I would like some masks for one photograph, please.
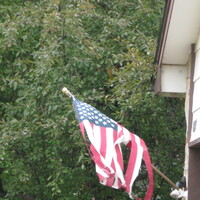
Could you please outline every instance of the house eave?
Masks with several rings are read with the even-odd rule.
[[[200,29],[200,14],[199,10],[200,6],[200,0],[195,0],[191,1],[185,0],[167,0],[166,2],[165,9],[162,26],[157,47],[155,58],[155,62],[157,69],[157,77],[155,82],[154,93],[157,95],[170,96],[177,96],[177,94],[174,94],[173,87],[166,92],[162,90],[163,77],[161,76],[165,73],[161,73],[165,70],[163,67],[166,63],[170,65],[175,66],[175,68],[171,68],[171,74],[174,74],[175,69],[177,65],[183,66],[187,66],[191,53],[191,44],[195,44],[197,41]],[[174,83],[180,85],[184,83],[185,85],[186,77],[182,76],[183,79],[179,82]],[[169,78],[164,80],[169,82],[169,86],[171,81],[170,75]],[[180,92],[180,96],[182,96],[182,90],[176,92],[176,93]],[[170,90],[172,93],[172,95],[170,95]]]
[[[172,10],[173,10],[174,0],[166,0],[165,4],[164,13],[161,26],[160,33],[158,39],[156,52],[154,60],[154,65],[155,63],[158,67],[160,65],[162,58],[162,56],[166,41],[168,31],[171,18]]]

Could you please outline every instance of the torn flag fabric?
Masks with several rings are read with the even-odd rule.
[[[99,178],[100,183],[107,186],[117,189],[123,187],[127,191],[129,195],[132,199],[137,197],[132,196],[132,187],[134,182],[138,176],[141,165],[142,159],[144,160],[148,172],[149,182],[148,188],[145,196],[144,200],[151,200],[153,192],[153,172],[150,157],[146,146],[144,141],[136,135],[130,132],[125,128],[96,109],[90,105],[86,103],[82,102],[78,100],[73,96],[73,104],[76,115],[78,120],[82,135],[86,142],[86,135],[89,140],[89,150],[93,160],[95,164],[96,172]],[[123,143],[130,148],[130,155],[127,168],[124,175],[124,165],[123,156],[121,148],[121,143]]]

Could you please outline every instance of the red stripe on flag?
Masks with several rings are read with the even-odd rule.
[[[107,145],[106,134],[106,128],[104,127],[100,127],[101,141],[100,147],[100,151],[101,155],[105,158],[107,149]]]
[[[117,160],[123,172],[124,168],[124,164],[123,157],[120,144],[117,144],[115,148],[116,148],[117,158]],[[120,126],[119,127],[121,130],[119,133],[119,135],[117,131],[114,132],[116,132],[116,136],[115,141],[123,134],[122,130]]]
[[[144,200],[151,200],[153,194],[154,186],[153,173],[151,161],[148,151],[148,150],[144,141],[141,138],[141,144],[143,147],[144,148],[143,157],[148,173],[149,180],[149,184]]]
[[[84,125],[81,121],[79,124],[79,125],[82,135],[85,141],[84,129]]]
[[[135,135],[131,134],[131,142],[129,142],[128,146],[131,150],[129,158],[128,166],[126,172],[125,178],[126,184],[125,190],[129,193],[130,193],[132,188],[130,186],[133,174],[136,161],[138,149],[137,150],[137,145],[135,141],[134,140],[134,136]]]

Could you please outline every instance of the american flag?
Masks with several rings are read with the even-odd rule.
[[[78,100],[73,96],[73,104],[76,115],[78,120],[82,135],[84,139],[88,138],[90,143],[89,148],[92,158],[95,164],[95,168],[101,184],[117,189],[123,187],[128,193],[131,199],[135,198],[140,199],[132,195],[132,187],[134,182],[138,176],[141,165],[142,159],[144,160],[148,172],[149,180],[149,185],[144,200],[151,200],[153,191],[153,174],[152,167],[150,159],[147,148],[143,140],[136,135],[130,132],[125,128],[119,124],[102,113],[92,106],[86,103],[82,102]],[[130,155],[127,168],[124,175],[124,165],[123,156],[121,148],[121,143],[123,143],[130,148]],[[87,135],[86,138],[85,131]]]

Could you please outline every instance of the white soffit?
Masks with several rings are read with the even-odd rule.
[[[198,36],[200,28],[200,0],[175,0],[174,3],[172,14],[169,26],[164,52],[162,60],[162,63],[167,64],[179,64],[183,65],[187,64],[189,55],[190,54],[191,46],[192,43],[196,43]]]

